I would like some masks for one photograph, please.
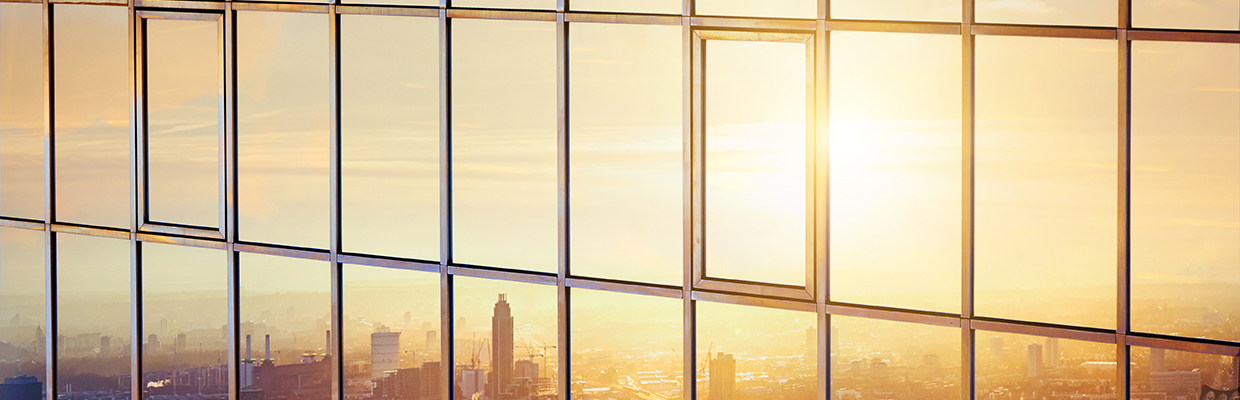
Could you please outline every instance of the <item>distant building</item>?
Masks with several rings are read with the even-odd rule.
[[[187,346],[187,337],[185,333],[179,333],[175,340],[174,347],[174,351],[179,354],[185,353]]]
[[[1202,385],[1202,379],[1200,371],[1173,371],[1169,372],[1152,372],[1150,375],[1150,387],[1152,392],[1159,393],[1165,393],[1171,398],[1182,396],[1193,399],[1198,398]]]
[[[146,350],[147,353],[153,355],[159,353],[161,345],[157,335],[155,334],[149,334],[148,338]]]
[[[1150,372],[1161,372],[1165,371],[1166,359],[1166,353],[1164,349],[1158,348],[1150,348]]]
[[[0,399],[7,400],[41,400],[43,386],[37,378],[29,376],[18,376],[5,379],[3,384],[0,384]]]
[[[400,332],[391,332],[388,327],[380,325],[371,336],[371,372],[372,378],[376,379],[383,378],[386,372],[394,371],[399,369],[400,345]]]
[[[375,382],[374,398],[412,400],[433,400],[439,398],[441,387],[439,378],[440,374],[438,362],[427,362],[416,368],[399,369],[385,372],[383,377]]]
[[[110,355],[111,351],[111,340],[110,336],[101,336],[100,341],[100,355],[103,356]]]
[[[731,400],[735,399],[736,363],[732,355],[719,352],[715,358],[710,359],[709,364],[709,400]]]
[[[491,395],[491,399],[502,399],[513,379],[512,369],[513,365],[513,339],[514,335],[513,322],[510,305],[506,300],[507,295],[501,293],[494,307],[492,322],[491,361],[491,371],[489,378],[487,390]]]
[[[1028,377],[1033,378],[1041,377],[1042,373],[1042,368],[1043,346],[1035,343],[1028,346],[1027,375]]]
[[[1047,338],[1045,341],[1045,366],[1048,368],[1058,368],[1059,366],[1060,353],[1059,348],[1059,338]]]
[[[991,356],[995,359],[1002,359],[1003,355],[1004,345],[1002,337],[996,336],[990,339],[990,350]]]
[[[457,385],[455,398],[460,399],[471,399],[474,394],[486,391],[486,383],[488,379],[486,371],[479,369],[466,369],[461,371]]]

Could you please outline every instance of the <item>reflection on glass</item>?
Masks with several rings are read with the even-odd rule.
[[[42,399],[46,374],[45,358],[46,342],[44,232],[12,228],[0,228],[0,320],[7,321],[5,328],[0,330],[0,347],[5,349],[5,360],[0,363],[0,379],[4,379],[6,385],[22,385],[13,389],[26,394],[22,399]]]
[[[143,323],[141,335],[144,395],[173,400],[198,400],[208,396],[228,396],[228,336],[227,265],[226,252],[219,250],[175,245],[144,243],[142,249],[142,309]]]
[[[239,260],[240,276],[240,333],[242,343],[238,343],[241,366],[239,386],[242,397],[277,399],[325,400],[331,398],[330,368],[334,352],[330,345],[331,321],[330,264],[321,261],[242,253]]]
[[[1045,25],[1079,25],[1116,27],[1118,15],[1118,0],[975,0],[975,21],[981,23],[1003,23]]]
[[[208,227],[220,226],[220,123],[221,75],[218,22],[148,19],[146,35],[147,111],[148,207],[150,220]]]
[[[770,0],[758,2],[743,0],[697,0],[695,4],[697,15],[714,15],[748,17],[802,18],[815,18],[817,14],[817,0]]]
[[[1131,347],[1132,368],[1131,373],[1130,398],[1134,400],[1158,400],[1189,399],[1229,400],[1240,397],[1236,390],[1240,387],[1240,357],[1214,355],[1144,347]]]
[[[801,286],[805,284],[807,236],[806,121],[806,45],[799,43],[710,40],[706,43],[705,178],[706,272],[707,276]]]
[[[1240,29],[1240,2],[1223,0],[1206,1],[1132,0],[1132,23],[1133,27],[1151,28],[1196,29],[1221,30],[1235,30]]]
[[[680,14],[682,9],[682,5],[680,1],[674,0],[625,0],[621,1],[613,0],[575,0],[570,3],[570,9],[577,11],[625,12],[642,13]],[[574,31],[573,36],[577,36]]]
[[[557,119],[555,25],[551,22],[464,19],[453,21],[453,188],[454,260],[461,263],[545,271],[557,269]]]
[[[602,399],[682,399],[683,369],[683,355],[682,301],[678,299],[645,296],[581,289],[571,289],[572,353],[572,384],[573,398]]]
[[[67,400],[86,400],[103,398],[130,399],[131,388],[128,381],[120,378],[130,375],[130,319],[130,242],[126,240],[67,234],[57,234],[57,324],[57,398]]]
[[[831,199],[830,241],[831,300],[948,312],[959,311],[961,254],[961,162],[960,39],[954,36],[832,31],[831,35],[830,168]]]
[[[44,216],[43,89],[43,72],[42,7],[37,4],[0,3],[0,87],[4,88],[0,93],[0,215],[42,220]]]
[[[557,335],[558,325],[557,296],[555,286],[501,281],[476,278],[455,277],[454,286],[455,339],[454,398],[468,399],[474,396],[486,400],[519,400],[553,398],[557,392],[558,362]]]
[[[1240,286],[1240,208],[1240,112],[1240,44],[1166,42],[1132,42],[1132,188],[1131,265],[1133,284],[1132,322],[1135,330],[1227,340],[1240,340],[1240,322],[1234,317],[1240,310],[1236,297]]]
[[[1114,327],[1117,213],[1116,44],[1105,40],[978,36],[976,52],[975,229],[976,308],[979,315],[1073,325]]]
[[[346,264],[343,271],[344,337],[345,393],[348,398],[388,398],[410,400],[426,400],[439,399],[442,388],[440,361],[440,276],[436,273],[391,269]]]
[[[441,2],[438,0],[351,0],[343,2],[349,4],[369,4],[392,5],[402,5],[425,6],[438,6]]]
[[[439,260],[439,58],[426,56],[438,52],[438,19],[350,15],[341,17],[342,101],[342,187],[343,243],[346,251],[429,260]]]
[[[769,399],[810,400],[816,398],[817,382],[816,315],[812,313],[699,301],[696,305],[697,315],[696,392],[698,398],[709,400],[750,400]]]
[[[317,14],[242,11],[237,14],[238,158],[239,233],[243,240],[309,247],[327,247],[329,236],[329,202],[328,71],[327,18]]]
[[[455,0],[451,2],[453,7],[499,8],[506,9],[555,9],[557,5],[555,0]]]
[[[1009,399],[1114,398],[1116,390],[1116,346],[1112,344],[1098,343],[1046,337],[976,331],[976,387],[978,399]],[[1141,398],[1134,395],[1132,399]]]
[[[956,328],[832,315],[831,320],[831,399],[933,399],[948,400],[961,398],[958,383],[960,379],[960,329]]]
[[[55,5],[54,69],[55,81],[56,217],[60,221],[117,227],[129,227],[130,206],[129,199],[129,106],[132,102],[133,89],[129,63],[128,15],[126,7],[82,5]]]
[[[581,275],[679,285],[682,277],[683,222],[681,63],[680,27],[573,23],[570,55],[571,169],[571,219],[572,273]]]
[[[830,4],[832,18],[843,19],[899,20],[924,21],[960,22],[962,17],[961,2],[956,0],[832,0]]]

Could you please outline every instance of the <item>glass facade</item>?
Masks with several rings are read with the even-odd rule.
[[[1240,17],[1235,1],[1084,0],[586,1],[525,0],[308,2],[0,0],[0,400],[516,400],[1231,399],[1240,385]]]

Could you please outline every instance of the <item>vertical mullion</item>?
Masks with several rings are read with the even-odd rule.
[[[813,202],[814,252],[813,291],[810,295],[816,300],[818,321],[817,344],[817,367],[818,399],[830,400],[830,319],[825,307],[829,294],[829,184],[830,180],[829,149],[829,88],[830,78],[829,59],[830,39],[825,20],[818,20],[814,39],[812,73],[814,91],[809,103],[813,105],[813,126],[811,148],[807,150],[815,167],[812,175]],[[819,13],[824,19],[828,14],[829,0],[819,0]]]
[[[329,29],[329,130],[329,155],[330,237],[331,286],[332,305],[330,325],[332,329],[331,340],[327,353],[332,361],[330,366],[331,372],[332,400],[344,400],[343,361],[343,309],[342,264],[337,260],[342,246],[341,223],[341,120],[341,96],[340,17],[337,13],[337,5],[334,0],[328,7]]]
[[[569,93],[568,26],[563,12],[568,4],[568,0],[558,0],[559,11],[556,15],[557,76],[558,130],[557,134],[558,206],[558,269],[557,284],[558,306],[558,372],[557,386],[560,398],[569,398],[571,389],[570,304],[569,290],[565,284],[570,272],[570,253],[569,220],[570,216],[569,189]]]
[[[237,178],[236,163],[237,147],[236,114],[236,16],[231,2],[225,2],[222,29],[222,44],[223,86],[222,101],[224,105],[222,113],[223,145],[221,152],[224,157],[223,165],[224,185],[224,223],[221,227],[225,233],[226,245],[227,299],[228,334],[229,400],[239,400],[240,371],[238,342],[240,338],[240,308],[239,293],[240,277],[239,256],[234,249],[237,233]]]
[[[56,235],[52,229],[52,224],[55,220],[55,158],[54,125],[55,105],[54,92],[54,18],[53,7],[49,0],[42,0],[43,13],[44,87],[44,196],[45,208],[44,212],[45,304],[45,333],[45,398],[55,398],[57,385],[57,337],[58,327],[57,319],[56,251]]]
[[[695,340],[695,307],[692,297],[692,287],[694,280],[694,268],[695,250],[694,241],[693,172],[693,105],[695,101],[693,95],[694,79],[693,37],[691,22],[694,6],[694,0],[683,0],[681,25],[682,29],[682,185],[682,343],[683,364],[682,369],[682,400],[696,400],[695,359],[696,355]]]
[[[974,317],[975,307],[974,231],[975,139],[975,38],[970,30],[975,18],[974,0],[962,0],[962,23],[961,27],[962,47],[962,112],[961,116],[962,136],[962,177],[961,274],[961,400],[974,399],[976,395],[976,333],[971,329],[970,319]]]
[[[129,36],[129,58],[132,96],[130,118],[130,186],[131,232],[135,232],[145,219],[145,173],[144,163],[146,124],[145,106],[146,96],[145,61],[146,55],[145,24],[142,18],[134,12],[133,0],[129,0],[128,10]],[[140,344],[142,336],[142,305],[141,246],[135,234],[130,234],[130,288],[131,366],[131,399],[142,399],[142,391],[144,384],[142,377],[142,357],[144,350]]]
[[[1118,68],[1117,73],[1117,137],[1118,141],[1117,166],[1117,263],[1116,358],[1117,362],[1116,375],[1116,399],[1125,400],[1130,396],[1129,385],[1131,373],[1130,350],[1126,342],[1126,335],[1131,332],[1131,299],[1130,232],[1131,136],[1131,45],[1127,35],[1131,17],[1130,0],[1120,0],[1117,21]]]
[[[440,228],[440,279],[441,351],[440,374],[441,390],[439,396],[440,400],[448,400],[453,398],[454,365],[455,361],[453,344],[455,337],[453,305],[453,277],[447,273],[452,259],[452,247],[451,142],[451,125],[452,121],[451,104],[451,21],[447,16],[446,7],[450,6],[450,0],[441,0],[439,15],[439,95],[440,115],[439,136]]]

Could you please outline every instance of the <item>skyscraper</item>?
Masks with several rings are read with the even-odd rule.
[[[1058,338],[1047,338],[1045,341],[1045,362],[1047,368],[1058,368],[1060,356]]]
[[[719,352],[716,357],[710,360],[709,369],[709,400],[730,400],[734,399],[736,376],[735,368],[736,364],[732,355]]]
[[[491,347],[492,351],[491,366],[487,391],[492,399],[504,398],[504,394],[512,381],[513,351],[513,319],[510,306],[506,299],[506,294],[500,293],[495,305],[492,320],[492,336]]]
[[[1028,346],[1028,367],[1027,365],[1028,377],[1033,378],[1040,377],[1042,369],[1043,346],[1035,343]]]
[[[378,379],[383,377],[385,372],[395,371],[399,368],[400,340],[400,332],[391,332],[387,326],[380,325],[371,336],[371,364],[372,378]]]

